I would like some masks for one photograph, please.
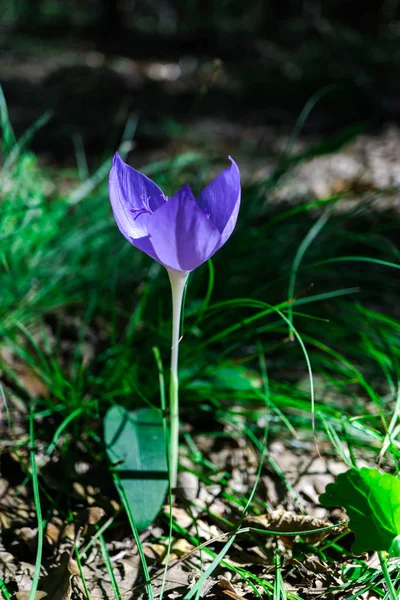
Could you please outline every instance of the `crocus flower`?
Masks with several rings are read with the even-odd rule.
[[[172,295],[172,333],[170,387],[170,424],[169,447],[170,480],[171,488],[175,488],[177,482],[179,427],[178,366],[179,329],[183,295],[189,272],[195,269],[207,260],[227,241],[235,226],[239,210],[241,193],[239,168],[231,158],[231,165],[206,187],[196,200],[188,184],[179,190],[169,200],[157,185],[144,175],[124,163],[117,153],[114,157],[109,179],[109,190],[111,203],[115,219],[121,232],[129,242],[166,267],[170,279]]]
[[[229,238],[235,226],[239,210],[241,193],[239,169],[231,157],[231,165],[207,186],[196,199],[193,194],[189,185],[183,186],[169,200],[157,185],[147,177],[126,164],[117,153],[114,157],[109,179],[109,193],[115,219],[121,232],[129,242],[166,267],[168,271],[187,273],[193,270],[209,259]]]

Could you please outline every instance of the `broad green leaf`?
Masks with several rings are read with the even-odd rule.
[[[228,389],[240,392],[252,390],[261,388],[262,382],[257,372],[239,365],[228,364],[222,366],[207,370],[206,374],[208,378],[203,380],[187,377],[188,382],[185,386],[189,389],[201,389],[205,388],[220,389]]]
[[[400,556],[400,480],[388,473],[384,474],[371,468],[352,469],[338,476],[335,482],[328,485],[325,491],[320,497],[320,502],[325,506],[341,506],[345,508],[350,520],[350,527],[357,537],[353,547],[354,552],[359,553],[372,550],[379,551],[385,550],[394,556]]]
[[[138,530],[142,531],[152,523],[159,512],[164,501],[168,487],[168,477],[166,455],[166,443],[160,413],[153,408],[143,408],[129,412],[122,407],[116,405],[109,409],[105,417],[104,426],[104,434],[106,447],[109,458],[118,474]]]

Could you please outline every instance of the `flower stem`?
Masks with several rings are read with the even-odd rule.
[[[387,566],[386,553],[379,551],[378,554],[379,559],[382,570],[384,577],[388,590],[389,596],[391,600],[397,600],[398,596],[393,584],[389,571]]]
[[[178,360],[180,325],[183,295],[188,274],[172,270],[168,270],[172,294],[172,336],[171,359],[170,384],[170,444],[169,448],[170,468],[170,484],[172,489],[176,487],[177,483],[178,459],[179,437],[179,396],[178,391],[179,387],[178,372]]]

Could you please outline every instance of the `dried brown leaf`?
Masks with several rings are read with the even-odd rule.
[[[54,547],[59,543],[64,524],[63,524],[62,520],[55,516],[47,525],[45,531],[45,539],[49,546]]]
[[[317,518],[307,515],[300,515],[290,511],[278,510],[268,514],[256,516],[250,515],[245,518],[245,523],[253,527],[279,532],[283,534],[288,533],[296,532],[300,533],[306,531],[328,527],[333,527],[330,521]],[[329,533],[329,531],[306,535],[305,538],[312,543],[320,541],[326,537]]]
[[[189,529],[189,527],[193,525],[193,516],[189,515],[186,509],[184,509],[173,505],[172,510],[172,514],[177,523],[184,529]],[[165,516],[169,516],[170,512],[170,507],[166,505],[163,508]]]
[[[14,373],[18,378],[20,384],[28,393],[32,397],[44,397],[48,396],[48,389],[42,380],[34,370],[24,361],[18,356],[15,353],[11,348],[4,347],[0,349],[0,354],[1,358],[6,365],[12,369]]]
[[[26,544],[29,549],[33,552],[36,550],[37,542],[37,528],[25,527],[15,529],[15,534],[19,540]]]
[[[29,600],[30,592],[30,590],[23,590],[15,593],[17,600]],[[34,600],[40,600],[43,598],[47,597],[47,593],[42,591],[36,591],[34,598]]]
[[[79,570],[76,561],[70,558],[67,552],[61,556],[60,564],[49,571],[49,574],[40,580],[40,586],[42,589],[37,591],[35,595],[35,600],[40,600],[46,597],[50,600],[70,600],[72,592],[72,580],[74,576],[79,574]],[[17,593],[18,600],[28,600],[30,592],[25,590]]]
[[[0,525],[1,529],[8,529],[17,526],[22,526],[29,520],[30,514],[30,510],[21,488],[13,488],[6,480],[2,479],[0,481],[1,490],[0,513]],[[10,455],[12,458],[12,453]]]
[[[13,577],[16,567],[14,560],[14,556],[11,553],[0,550],[0,578],[4,579],[11,575]]]
[[[240,595],[235,589],[231,582],[226,577],[220,576],[218,580],[214,584],[209,591],[211,596],[215,596],[228,600],[244,600],[244,596]]]
[[[104,565],[100,554],[99,559],[83,566],[83,574],[92,599],[111,599],[115,600],[115,595],[112,584],[108,575],[104,568]],[[140,569],[140,558],[137,554],[126,556],[121,560],[113,562],[113,567],[114,573],[121,595],[122,600],[128,600],[140,597],[132,594]],[[75,593],[75,585],[78,579],[76,577],[73,583]]]
[[[184,538],[180,538],[173,543],[171,548],[171,552],[168,561],[170,563],[184,556],[193,550],[194,546],[185,539]],[[167,545],[166,543],[164,557],[161,564],[166,564],[167,560]]]
[[[105,515],[105,511],[102,507],[96,506],[91,507],[87,508],[80,511],[80,515],[85,525],[94,525],[98,523]]]

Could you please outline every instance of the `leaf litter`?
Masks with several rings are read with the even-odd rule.
[[[345,530],[340,524],[347,519],[345,511],[333,513],[334,520],[326,519],[327,511],[319,505],[318,496],[343,468],[329,456],[320,456],[311,442],[295,443],[281,439],[270,442],[269,456],[278,471],[285,474],[285,486],[276,471],[266,464],[265,474],[260,482],[257,497],[258,513],[247,515],[241,527],[250,529],[249,533],[239,534],[230,551],[204,587],[201,596],[209,598],[253,598],[254,589],[239,571],[243,569],[265,584],[273,585],[275,577],[275,551],[279,548],[288,593],[293,592],[306,599],[321,596],[333,587],[340,589],[344,582],[342,576],[342,560],[329,564],[319,558],[318,547]],[[85,598],[82,575],[91,598],[115,599],[115,592],[97,542],[85,550],[102,526],[109,524],[104,533],[112,567],[122,598],[145,598],[139,558],[133,541],[127,530],[110,484],[98,485],[98,469],[80,454],[76,458],[76,477],[71,489],[76,491],[70,496],[71,507],[75,507],[68,520],[50,507],[50,517],[44,531],[45,551],[36,599],[71,600]],[[202,440],[201,435],[194,438],[197,447],[204,450],[215,470],[207,483],[197,475],[198,467],[183,450],[182,461],[185,469],[180,476],[181,495],[173,508],[174,530],[165,591],[166,597],[181,598],[196,580],[197,574],[213,561],[207,550],[218,551],[240,520],[241,510],[236,501],[255,481],[257,457],[249,445],[226,438],[222,447],[219,441]],[[11,485],[2,479],[1,516],[3,523],[3,550],[1,554],[1,579],[15,591],[17,600],[25,600],[29,595],[37,538],[36,520],[30,495],[24,487]],[[167,562],[166,521],[158,519],[156,524],[143,538],[143,546],[150,570],[156,596],[161,587],[164,566]],[[5,473],[13,463],[18,467],[18,458],[8,452]],[[83,552],[81,572],[73,553],[76,547]],[[62,485],[54,486],[54,480],[44,477],[48,489],[62,490]],[[315,550],[298,556],[304,542]],[[164,506],[163,512],[168,518],[170,507]],[[263,529],[275,535],[263,535],[258,532]],[[43,462],[41,469],[45,472],[49,465]],[[297,536],[287,536],[288,532],[297,532]],[[314,534],[313,529],[328,529]],[[52,459],[59,466],[59,456]],[[221,484],[221,477],[228,477],[227,481]]]

